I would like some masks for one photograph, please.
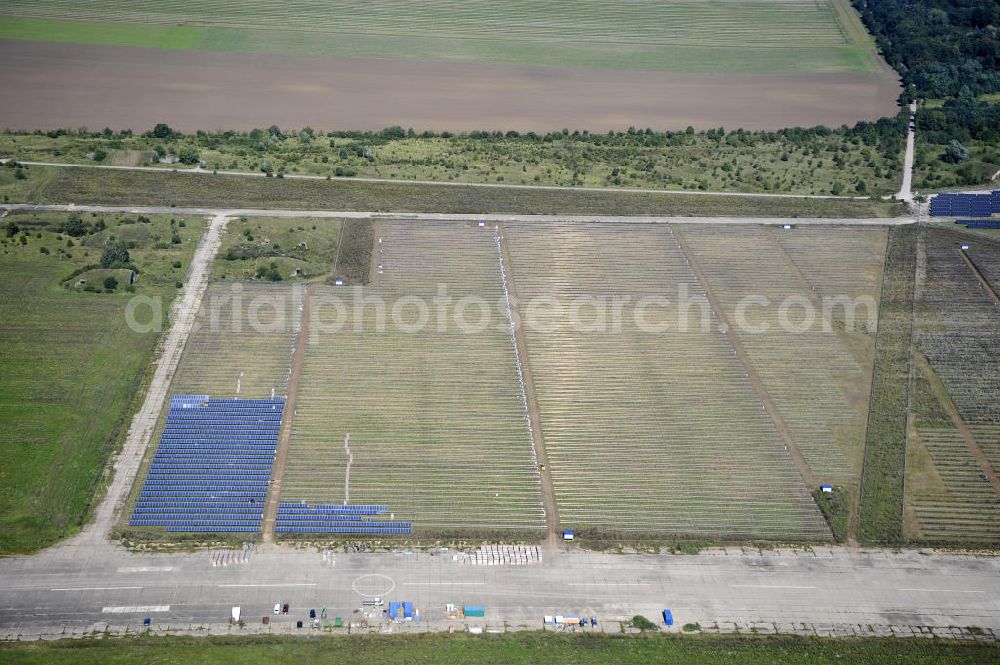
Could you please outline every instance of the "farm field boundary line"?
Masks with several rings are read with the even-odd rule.
[[[848,200],[867,201],[870,197],[805,194],[738,192],[611,187],[579,187],[552,185],[531,185],[402,179],[396,178],[379,178],[365,177],[327,176],[285,173],[283,179],[359,182],[432,186],[475,187],[484,188],[552,191],[576,191],[580,192],[688,195],[695,196],[716,196],[834,200]],[[192,174],[212,176],[268,177],[265,173],[227,170],[209,170],[200,168],[182,169],[166,167],[111,165],[97,165],[15,160],[18,164],[41,167],[97,169],[102,170]],[[10,159],[0,159],[0,164],[5,164]]]
[[[264,216],[292,218],[321,218],[399,220],[419,222],[465,222],[481,220],[502,223],[538,223],[573,222],[628,224],[697,224],[808,225],[853,226],[894,226],[914,224],[918,221],[912,216],[885,218],[802,218],[780,217],[737,217],[619,216],[581,214],[553,215],[549,214],[461,213],[429,213],[316,210],[244,208],[223,208],[126,205],[26,204],[6,203],[0,205],[0,210],[39,212],[76,212],[191,215]]]

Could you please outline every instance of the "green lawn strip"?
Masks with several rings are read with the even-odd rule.
[[[164,25],[86,21],[68,21],[4,16],[0,22],[0,39],[32,41],[64,42],[77,44],[140,47],[181,50],[198,49],[205,41],[206,29],[193,26]]]
[[[875,364],[862,478],[859,536],[865,542],[891,543],[902,539],[902,513],[909,379],[909,365],[912,334],[912,316],[917,227],[894,227],[890,232],[875,348]]]
[[[789,637],[572,635],[525,632],[499,636],[478,637],[434,634],[386,636],[323,637],[309,639],[262,636],[232,637],[157,637],[6,644],[0,647],[0,654],[5,662],[18,665],[59,663],[117,665],[144,663],[199,665],[342,662],[375,665],[395,663],[433,663],[437,665],[491,663],[510,665],[546,664],[605,665],[640,663],[682,665],[797,664],[807,662],[816,665],[851,663],[946,665],[996,662],[1000,652],[995,645],[922,639],[887,639],[843,640]]]
[[[345,181],[317,181],[233,176],[70,169],[31,168],[29,178],[43,180],[39,187],[15,190],[9,195],[12,202],[129,205],[228,207],[248,207],[266,209],[312,209],[366,211],[469,213],[575,214],[679,216],[766,216],[855,218],[892,217],[902,213],[902,207],[892,202],[865,200],[687,195],[563,190],[490,188]]]

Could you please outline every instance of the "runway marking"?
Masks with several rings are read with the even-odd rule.
[[[485,585],[487,582],[401,582],[405,585],[425,585],[429,586],[438,585],[445,586],[468,585]]]
[[[266,584],[221,584],[215,585],[219,588],[252,588],[261,587],[265,588],[270,587],[314,587],[319,585],[316,583],[276,583],[270,584],[264,583]]]
[[[611,586],[615,587],[622,586],[652,586],[652,583],[632,582],[568,582],[565,586]]]
[[[730,588],[748,588],[771,589],[784,589],[807,590],[813,590],[817,588],[814,586],[805,586],[783,585],[764,585],[742,584],[730,584]]]
[[[144,588],[141,586],[115,586],[111,587],[87,587],[65,588],[52,588],[49,590],[55,592],[74,591],[92,591],[115,590],[138,590]]]
[[[935,592],[933,593],[962,593],[979,594],[986,592],[983,590],[966,590],[944,589],[916,588],[898,588],[897,591]]]
[[[102,613],[118,614],[133,613],[147,613],[170,612],[170,605],[157,605],[155,606],[111,606],[102,608]]]
[[[381,597],[386,596],[394,590],[396,586],[395,581],[389,576],[377,573],[373,573],[360,576],[353,581],[351,585],[352,591],[365,598]],[[366,588],[359,588],[359,585]]]
[[[119,573],[133,573],[156,572],[168,572],[176,569],[172,566],[163,566],[159,567],[155,566],[142,566],[138,567],[125,567],[117,569]]]

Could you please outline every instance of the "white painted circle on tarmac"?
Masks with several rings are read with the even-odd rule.
[[[351,587],[354,592],[363,597],[384,597],[393,591],[396,585],[393,579],[383,574],[368,574],[356,578],[352,583]]]

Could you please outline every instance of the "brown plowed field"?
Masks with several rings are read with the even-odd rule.
[[[379,129],[394,125],[440,131],[487,129],[546,131],[575,127],[600,132],[632,126],[660,129],[715,128],[773,129],[791,126],[838,125],[895,114],[898,85],[888,74],[704,74],[624,71],[487,64],[464,64],[198,52],[0,40],[0,128],[33,129],[88,127],[145,130],[160,121],[182,130],[245,129],[275,125],[292,128],[310,126],[321,129]]]

